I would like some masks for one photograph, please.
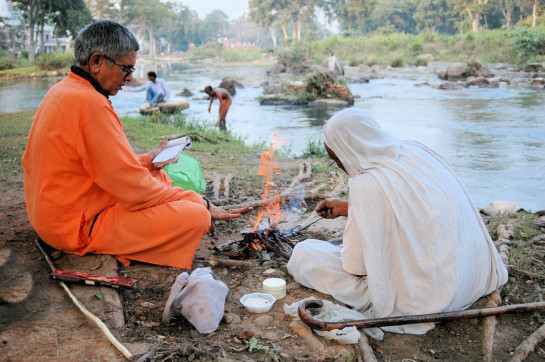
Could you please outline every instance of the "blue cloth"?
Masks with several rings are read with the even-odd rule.
[[[166,81],[162,78],[157,77],[154,84],[150,79],[146,84],[130,89],[134,92],[142,91],[146,90],[147,92],[146,100],[152,104],[152,106],[156,106],[158,102],[164,101],[168,101],[172,94],[172,92]]]

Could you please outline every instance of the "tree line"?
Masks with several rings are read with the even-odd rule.
[[[55,36],[73,36],[85,25],[93,19],[112,19],[130,27],[144,46],[143,53],[153,56],[160,54],[169,54],[174,51],[186,51],[192,44],[196,46],[225,38],[255,43],[259,46],[275,46],[292,41],[325,39],[330,35],[335,24],[341,37],[356,37],[373,33],[385,34],[394,33],[416,34],[421,32],[453,34],[484,29],[512,28],[517,23],[535,27],[544,10],[545,0],[249,0],[249,12],[238,18],[230,20],[222,10],[214,10],[200,20],[195,11],[184,5],[183,1],[139,0],[11,0],[12,7],[21,19],[20,30],[25,32],[29,59],[33,61],[37,44],[43,44],[43,30],[45,25],[53,27]]]

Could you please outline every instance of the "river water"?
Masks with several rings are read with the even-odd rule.
[[[365,109],[386,129],[400,138],[417,140],[427,145],[443,156],[459,176],[477,206],[485,207],[494,201],[510,201],[530,211],[545,210],[545,89],[527,85],[503,84],[498,88],[484,89],[473,87],[457,90],[441,90],[419,85],[423,83],[434,84],[441,82],[434,72],[447,69],[445,65],[433,63],[425,70],[402,70],[388,71],[383,78],[373,79],[368,83],[348,84],[356,98],[354,106]],[[246,87],[238,88],[227,118],[227,127],[246,138],[247,142],[268,141],[273,133],[289,140],[285,146],[295,155],[300,155],[309,140],[320,140],[323,123],[338,110],[296,106],[260,106],[256,98],[263,94],[259,85],[270,65],[215,67],[210,64],[190,65],[158,63],[137,66],[136,78],[144,78],[148,70],[153,69],[170,84],[175,93],[187,88],[196,94],[186,99],[190,102],[190,108],[184,111],[188,118],[216,123],[218,111],[218,101],[213,102],[211,114],[207,112],[209,102],[200,91],[207,85],[217,86],[224,76],[237,76]],[[0,82],[0,112],[10,112],[36,108],[49,87],[57,81],[52,79],[15,82]],[[145,98],[145,93],[122,92],[110,99],[119,115],[138,115],[138,108]],[[531,76],[517,74],[518,78]]]

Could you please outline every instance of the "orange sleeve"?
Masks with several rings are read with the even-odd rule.
[[[84,167],[97,185],[114,198],[118,200],[125,209],[133,211],[157,205],[165,202],[184,199],[202,204],[204,199],[193,191],[184,191],[179,188],[172,188],[153,177],[148,168],[143,167],[143,163],[150,163],[149,156],[137,157],[132,150],[122,128],[120,120],[109,105],[97,108],[95,103],[93,109],[88,109],[83,113],[80,125],[81,130],[80,135],[81,139],[78,143],[78,148]]]

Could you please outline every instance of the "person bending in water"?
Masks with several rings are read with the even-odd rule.
[[[208,109],[209,114],[210,112],[212,103],[216,97],[219,101],[220,105],[219,106],[219,111],[218,124],[221,130],[226,130],[226,116],[230,106],[232,103],[232,98],[230,94],[226,89],[222,88],[214,88],[209,85],[205,87],[204,91],[209,95],[210,99],[210,103]]]

